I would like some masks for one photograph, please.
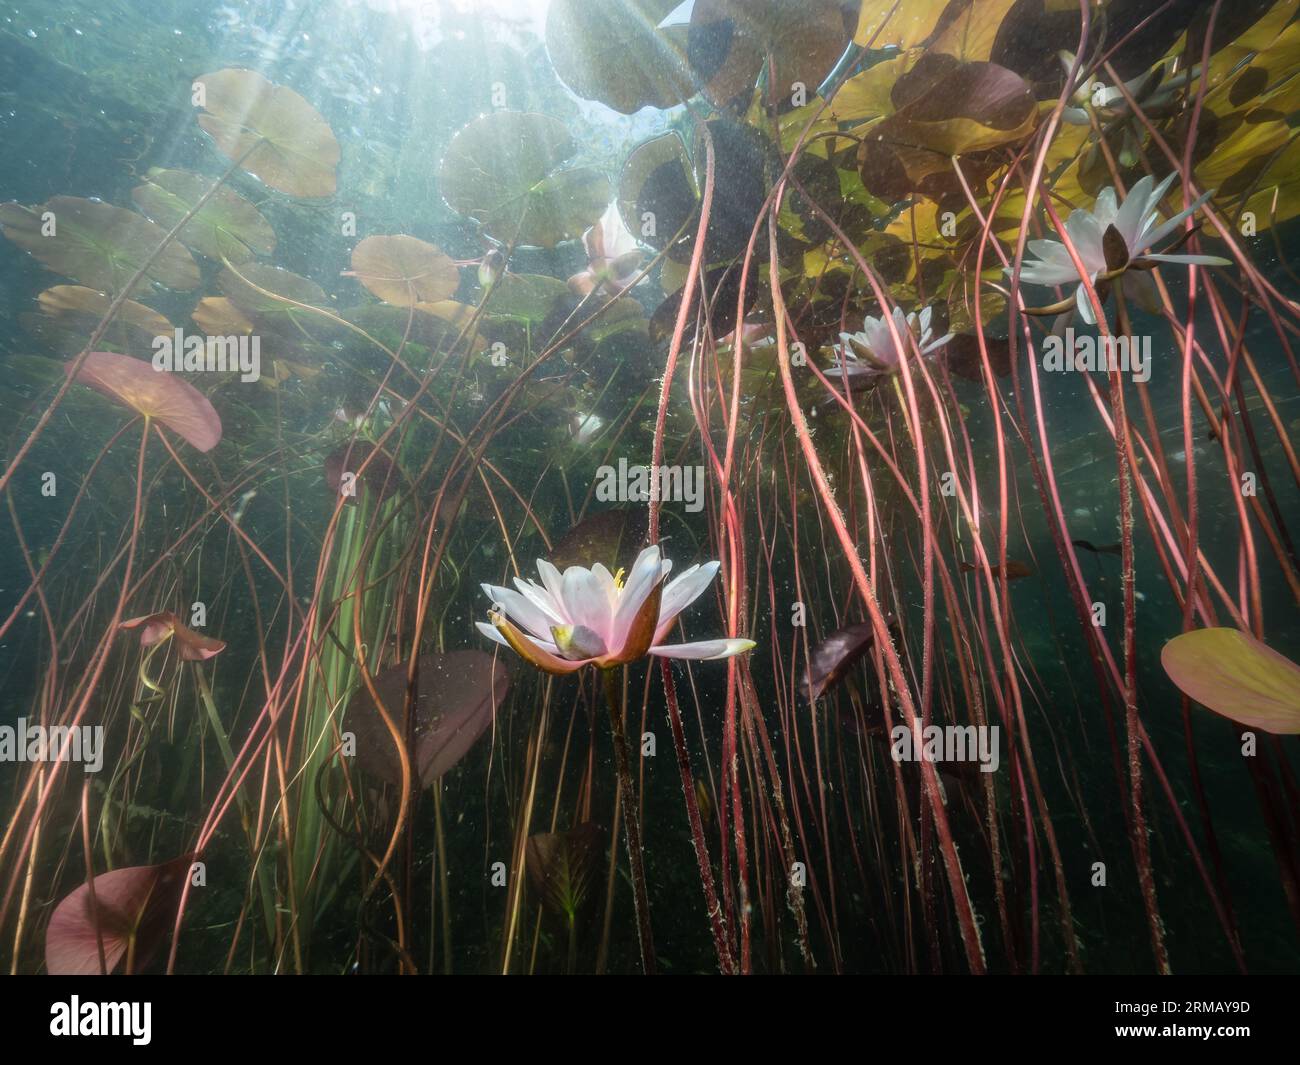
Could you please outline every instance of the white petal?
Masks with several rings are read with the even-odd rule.
[[[1092,304],[1085,285],[1080,284],[1076,291],[1076,301],[1079,313],[1085,323],[1092,325],[1096,325],[1096,319],[1092,308]]]
[[[493,602],[501,607],[513,622],[527,630],[530,635],[546,638],[549,634],[552,621],[545,613],[528,598],[515,590],[484,584],[483,588]]]
[[[714,579],[720,567],[720,562],[713,561],[701,566],[692,566],[666,585],[662,597],[656,639],[660,639],[678,615],[707,589]]]
[[[485,636],[499,644],[508,647],[508,643],[498,630],[491,624],[483,622],[475,622],[476,628]]]
[[[714,660],[728,658],[752,649],[755,645],[754,641],[743,639],[718,639],[684,644],[651,647],[649,653],[657,656],[677,659]]]

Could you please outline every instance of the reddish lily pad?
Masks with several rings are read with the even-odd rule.
[[[441,654],[431,653],[419,657],[413,767],[423,787],[429,785],[455,766],[491,724],[494,714],[509,690],[509,676],[504,663],[479,650],[461,650]],[[351,697],[345,723],[357,736],[357,762],[366,771],[390,783],[401,784],[400,761],[391,735],[364,684]],[[374,684],[389,715],[401,728],[407,687],[407,663],[387,668],[374,677]]]
[[[874,646],[875,632],[870,621],[846,626],[832,633],[813,649],[803,680],[802,687],[810,702],[814,703],[830,688],[841,682],[855,664]],[[887,615],[886,622],[892,626],[892,620]]]
[[[1169,677],[1185,695],[1211,710],[1242,725],[1276,734],[1300,734],[1300,666],[1249,634],[1230,628],[1206,628],[1185,633],[1169,641],[1161,651],[1161,663]]]
[[[45,941],[46,966],[49,975],[96,975],[101,973],[99,943],[103,943],[104,971],[111,974],[129,957],[129,971],[136,972],[146,966],[170,933],[185,880],[193,860],[188,856],[160,865],[122,868],[94,876],[94,906],[92,910],[89,885],[83,883],[57,905],[47,926]]]
[[[87,385],[167,427],[202,452],[209,451],[221,441],[222,433],[221,419],[207,398],[189,383],[173,373],[155,370],[152,363],[125,355],[101,351],[89,353],[76,375],[76,380]],[[66,369],[70,372],[75,362],[68,362]]]
[[[354,491],[346,497],[346,503],[356,504],[355,488],[357,484],[372,492],[378,492],[381,502],[394,494],[400,485],[400,474],[395,464],[387,454],[365,441],[355,441],[341,445],[325,459],[325,477],[328,487],[336,494],[344,489],[344,473],[351,473],[356,477],[352,483]]]

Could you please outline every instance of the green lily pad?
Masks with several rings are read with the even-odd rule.
[[[586,0],[552,0],[546,22],[546,47],[558,77],[578,96],[598,101],[623,114],[631,114],[643,107],[670,108],[695,95],[691,74],[683,52],[673,41],[673,35],[655,28],[678,4],[678,0],[624,0],[611,4],[596,4]]]
[[[657,250],[661,250],[696,212],[699,195],[693,168],[682,137],[677,132],[668,132],[645,142],[635,148],[626,159],[619,181],[618,194],[619,209],[630,232]]]
[[[570,295],[567,285],[558,279],[545,275],[507,273],[498,282],[487,305],[486,314],[491,318],[505,318],[534,323],[544,321],[550,314],[558,300]]]
[[[330,127],[316,109],[294,91],[271,82],[255,71],[229,68],[203,75],[195,80],[196,90],[201,90],[199,126],[210,135],[220,151],[270,187],[293,196],[328,197],[336,190],[335,170],[340,157],[340,148]]]
[[[476,119],[457,133],[444,156],[440,173],[441,191],[450,208],[479,222],[488,236],[505,243],[551,247],[564,240],[577,238],[601,216],[610,199],[609,183],[600,171],[585,167],[567,169],[562,166],[579,148],[559,120],[542,114],[500,111]]]
[[[276,247],[275,233],[263,215],[249,202],[227,187],[218,190],[180,232],[179,239],[190,248],[213,260],[225,259],[237,265],[252,260],[255,255],[269,255]],[[214,179],[187,171],[150,168],[144,183],[132,190],[132,199],[143,213],[155,222],[169,230],[187,214],[212,187]]]
[[[168,231],[132,211],[95,200],[56,195],[42,205],[29,208],[16,203],[0,204],[0,228],[8,239],[26,251],[51,270],[102,292],[118,293],[162,243]],[[197,264],[183,244],[170,243],[149,267],[137,288],[146,287],[150,281],[178,290],[191,290],[199,284],[200,276]]]

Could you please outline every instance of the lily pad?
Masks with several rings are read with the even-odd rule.
[[[769,51],[776,71],[771,81],[772,99],[790,102],[798,84],[809,98],[838,62],[851,38],[853,27],[845,23],[844,6],[836,0],[802,0],[797,5],[778,0],[697,0],[692,8],[688,46],[689,63],[706,86],[706,93],[716,104],[725,104],[752,91]]]
[[[346,497],[345,503],[356,504],[356,485],[360,486],[370,492],[377,492],[380,500],[385,500],[395,493],[400,486],[401,474],[389,455],[366,441],[355,441],[341,445],[325,459],[324,467],[326,484],[334,494],[339,494],[344,484],[343,477],[346,472],[354,474],[353,493]]]
[[[543,114],[502,111],[483,115],[458,132],[447,149],[440,172],[440,188],[448,205],[460,214],[478,220],[486,234],[501,242],[550,247],[564,240],[577,238],[600,217],[610,199],[609,183],[600,171],[586,167],[566,169],[562,166],[579,148],[559,120]]]
[[[644,507],[611,509],[591,514],[567,531],[555,544],[548,558],[561,571],[573,565],[589,567],[599,562],[615,573],[619,567],[630,567],[644,545],[648,527],[648,514]]]
[[[1300,666],[1251,635],[1232,628],[1208,628],[1188,632],[1169,641],[1161,651],[1161,662],[1167,674],[1182,692],[1201,705],[1244,726],[1278,734],[1300,734]]]
[[[164,864],[122,868],[94,876],[94,909],[88,884],[82,884],[60,901],[50,918],[45,937],[46,968],[49,975],[98,975],[101,971],[99,949],[102,941],[105,971],[111,974],[130,955],[132,972],[144,968],[166,940],[171,931],[184,882],[193,861],[188,856]]]
[[[37,298],[40,314],[20,314],[20,320],[26,329],[61,355],[75,355],[82,351],[112,301],[102,293],[82,286],[60,285],[45,290]],[[149,351],[155,337],[172,334],[174,326],[158,312],[138,302],[127,300],[122,304],[101,340],[104,345],[124,351]]]
[[[490,725],[496,711],[508,693],[510,682],[506,666],[492,655],[475,649],[428,654],[419,657],[418,696],[415,711],[415,747],[412,766],[423,787],[429,786],[457,764]],[[393,784],[401,784],[400,762],[392,737],[364,684],[351,698],[344,724],[357,734],[357,765],[372,775]],[[401,728],[407,687],[407,663],[387,668],[374,677],[374,684],[388,713]]]
[[[225,259],[238,265],[252,260],[255,255],[269,255],[276,247],[276,236],[268,221],[252,204],[228,188],[222,187],[217,190],[177,235],[184,244],[208,258],[218,261]],[[141,211],[152,220],[169,230],[187,214],[208,192],[215,180],[189,171],[150,168],[144,183],[132,190],[132,198]]]
[[[258,327],[300,336],[306,327],[323,321],[318,316],[296,304],[318,307],[326,305],[328,300],[323,290],[314,282],[290,271],[264,264],[248,263],[235,270],[224,268],[217,277],[217,286],[242,314]]]
[[[668,132],[641,144],[628,155],[619,179],[618,198],[620,212],[629,231],[660,251],[697,211],[699,190],[684,141],[677,132]]]
[[[694,95],[693,83],[685,57],[670,33],[655,29],[678,4],[678,0],[620,0],[616,3],[598,4],[585,0],[552,0],[546,19],[546,47],[557,75],[575,94],[589,100],[597,100],[615,110],[629,115],[643,107],[670,108]]]
[[[229,68],[197,77],[194,84],[201,92],[199,126],[210,135],[220,151],[272,188],[293,196],[318,198],[332,195],[336,188],[335,170],[340,157],[339,145],[326,121],[309,103],[293,90],[274,84],[255,71]]]
[[[174,373],[155,370],[151,362],[116,353],[98,351],[89,353],[76,375],[76,381],[87,385],[167,427],[202,452],[209,451],[220,442],[222,431],[220,417],[207,398],[192,385]],[[75,363],[69,362],[65,369],[70,372]]]
[[[802,688],[810,702],[815,702],[829,689],[841,682],[855,664],[874,646],[875,632],[871,623],[865,622],[846,626],[830,634],[813,649],[803,679]],[[887,623],[892,624],[892,619],[886,617]]]
[[[454,294],[459,284],[459,272],[451,259],[435,246],[408,235],[366,237],[354,248],[351,259],[353,276],[372,293],[387,303],[404,307],[423,302],[433,303],[447,299]]]
[[[893,82],[889,95],[894,111],[878,122],[859,128],[863,135],[858,154],[859,173],[868,192],[893,201],[915,190],[937,198],[936,181],[945,192],[951,180],[952,157],[970,155],[1022,140],[1032,132],[1037,121],[1037,105],[1032,89],[1018,74],[990,62],[965,62],[945,54],[926,53]]]
[[[118,293],[163,242],[168,231],[132,211],[95,200],[57,195],[40,206],[28,208],[13,202],[0,205],[0,227],[8,239],[26,251],[51,270],[102,292]],[[193,290],[201,280],[198,267],[187,248],[173,241],[158,255],[141,280],[139,288],[151,281],[176,290]]]

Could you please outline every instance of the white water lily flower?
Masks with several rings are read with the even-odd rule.
[[[1080,71],[1078,82],[1071,94],[1071,102],[1076,106],[1064,108],[1062,117],[1066,122],[1076,125],[1090,125],[1089,108],[1111,115],[1129,110],[1125,92],[1116,86],[1109,86],[1098,79],[1084,77]],[[1164,105],[1191,79],[1199,77],[1199,65],[1174,76],[1168,69],[1170,62],[1166,62],[1123,83],[1124,90],[1146,111]],[[1066,49],[1057,53],[1067,77],[1074,66],[1076,56]]]
[[[478,630],[496,642],[512,648],[533,666],[553,674],[568,674],[591,663],[603,669],[630,662],[649,654],[671,658],[706,660],[728,658],[756,646],[748,639],[720,639],[673,645],[662,645],[681,612],[703,593],[720,569],[717,561],[692,566],[665,585],[672,562],[661,558],[657,545],[642,550],[624,582],[598,563],[590,569],[572,565],[561,574],[553,564],[540,559],[537,564],[542,583],[514,578],[515,590],[484,584],[482,588],[495,604],[490,623],[476,622]]]
[[[897,372],[903,355],[894,342],[887,319],[865,316],[862,332],[840,334],[841,344],[834,347],[835,356],[827,376],[833,381],[845,373],[851,380],[856,377],[873,377]],[[900,340],[909,332],[915,337],[921,354],[926,355],[945,345],[953,337],[951,333],[932,340],[931,318],[933,308],[927,307],[918,314],[914,312],[905,316],[897,305],[892,311],[892,319]]]
[[[629,288],[641,268],[643,254],[639,244],[627,228],[616,204],[610,204],[600,219],[584,233],[583,242],[588,258],[588,268],[569,278],[568,283],[571,290],[584,297],[599,289],[610,295],[622,294]]]
[[[1230,261],[1216,256],[1152,253],[1147,250],[1171,234],[1213,194],[1209,191],[1167,221],[1160,223],[1158,205],[1176,175],[1171,174],[1155,188],[1152,177],[1146,175],[1133,186],[1122,205],[1118,205],[1115,190],[1110,186],[1101,192],[1092,211],[1081,208],[1072,211],[1064,227],[1095,287],[1098,282],[1117,282],[1129,270],[1146,271],[1163,262],[1190,265],[1231,265]],[[1097,322],[1080,274],[1063,243],[1048,238],[1028,242],[1028,250],[1039,258],[1022,263],[1021,280],[1027,283],[1052,286],[1079,283],[1072,301],[1037,309],[1032,313],[1062,313],[1074,302],[1082,319],[1091,326]],[[1134,297],[1147,309],[1153,293],[1150,277],[1129,275]],[[1098,293],[1103,300],[1108,290],[1104,289]]]

